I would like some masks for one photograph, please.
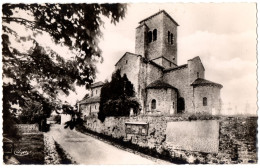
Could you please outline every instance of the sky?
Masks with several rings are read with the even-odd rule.
[[[152,15],[160,10],[165,10],[179,24],[178,31],[177,45],[178,49],[178,65],[186,64],[188,60],[199,55],[205,68],[205,78],[223,85],[221,95],[224,105],[230,104],[244,110],[247,102],[253,110],[249,113],[256,113],[257,91],[256,70],[257,66],[256,53],[256,3],[160,3],[133,3],[128,4],[127,11],[125,18],[115,25],[110,23],[110,20],[104,17],[105,24],[102,30],[103,36],[100,40],[99,46],[102,50],[103,62],[97,64],[98,71],[96,81],[103,81],[110,78],[114,70],[115,63],[123,56],[125,52],[130,52],[135,53],[135,29],[138,25],[139,21]],[[44,38],[39,36],[37,40],[43,45],[48,46],[53,50],[62,55],[71,55],[66,47],[54,45],[48,35],[44,33]],[[77,87],[77,92],[73,93],[68,97],[63,96],[63,99],[72,104],[83,98],[88,91],[83,87]],[[28,34],[28,32],[23,33]]]
[[[97,65],[99,71],[96,81],[103,81],[110,78],[113,71],[115,63],[122,57],[125,52],[135,52],[135,29],[138,25],[139,21],[161,10],[165,10],[180,25],[178,28],[178,65],[186,64],[187,60],[199,55],[205,67],[205,78],[223,85],[221,92],[222,99],[224,104],[230,104],[244,110],[246,102],[252,108],[256,110],[257,94],[256,67],[257,69],[256,48],[257,41],[256,26],[256,3],[206,3],[202,4],[190,3],[184,3],[154,4],[150,3],[142,4],[128,4],[128,9],[125,18],[116,25],[110,24],[108,19],[103,30],[104,35],[100,42],[100,46],[103,51],[104,62]]]

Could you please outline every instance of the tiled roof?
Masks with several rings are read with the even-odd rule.
[[[89,87],[93,88],[101,86],[103,86],[105,84],[101,81],[94,83]]]
[[[150,60],[149,63],[161,69],[164,69],[164,67],[158,64],[152,60]]]
[[[200,78],[198,78],[190,85],[195,86],[210,86],[208,85],[213,86],[214,86],[222,88],[223,86],[222,85],[208,80]]]
[[[79,104],[87,104],[96,103],[100,102],[100,97],[90,97],[90,98],[80,101]]]
[[[177,90],[176,88],[169,84],[164,82],[161,80],[157,80],[153,82],[146,87],[146,89],[151,89],[151,88],[155,89],[166,88],[171,88]]]
[[[189,67],[188,66],[188,64],[183,64],[185,65],[182,65],[172,68],[165,69],[164,72],[172,71],[181,69]]]
[[[140,21],[139,24],[140,24],[145,21],[150,19],[162,13],[163,13],[167,16],[178,26],[179,26],[179,24],[164,10],[162,10],[158,12]]]

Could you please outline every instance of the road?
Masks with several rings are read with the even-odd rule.
[[[56,125],[58,126],[53,126],[48,134],[52,136],[56,142],[60,144],[65,151],[70,154],[70,155],[78,164],[101,165],[119,165],[123,164],[130,165],[136,164],[137,165],[145,165],[158,164],[158,163],[138,155],[122,150],[92,137],[81,133],[77,131],[68,129],[64,129],[63,127]]]

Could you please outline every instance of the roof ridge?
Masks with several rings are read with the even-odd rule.
[[[222,88],[224,86],[218,83],[214,82],[213,82],[209,80],[202,78],[198,78],[190,85],[194,86],[203,85],[211,85],[209,84],[217,86]]]
[[[116,62],[115,66],[118,66],[116,65],[120,62],[122,58],[126,56],[126,54],[132,54],[133,55],[143,57],[141,55],[133,53],[126,51],[128,52],[125,52],[121,58]]]
[[[168,83],[163,80],[159,79],[158,79],[154,81],[149,84],[146,88],[146,89],[153,88],[172,88],[176,90],[179,90],[173,86],[172,85]]]
[[[176,67],[165,69],[164,68],[164,72],[175,70],[179,69],[184,68],[187,66],[188,66],[188,64],[184,64]]]
[[[169,16],[170,20],[172,20],[178,27],[179,25],[168,13],[164,10],[160,10],[160,11],[144,19],[139,22],[139,24],[140,24],[145,21],[152,18],[161,13],[164,13],[168,18]]]

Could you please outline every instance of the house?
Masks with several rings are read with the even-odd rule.
[[[93,83],[90,87],[90,97],[86,98],[88,99],[83,99],[82,101],[78,102],[79,110],[80,111],[83,113],[83,117],[86,117],[92,115],[97,116],[98,110],[99,112],[99,107],[100,97],[101,89],[104,84],[103,82],[95,82],[97,83]]]
[[[152,114],[173,115],[179,113],[196,113],[219,114],[221,110],[221,101],[220,92],[223,85],[205,79],[205,69],[199,56],[189,59],[185,65],[178,65],[177,42],[177,31],[178,23],[165,11],[163,10],[139,22],[139,25],[136,29],[135,53],[126,52],[118,61],[115,65],[116,70],[120,69],[122,75],[126,74],[129,80],[133,83],[137,98],[138,98],[141,103],[142,110],[139,112],[142,114]],[[90,97],[89,99],[83,100],[83,104],[81,104],[81,109],[87,117],[93,110],[93,105],[98,106],[99,97]],[[94,88],[91,88],[92,93]],[[94,110],[97,112],[98,108]]]

